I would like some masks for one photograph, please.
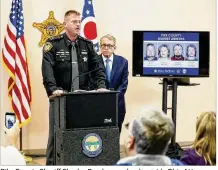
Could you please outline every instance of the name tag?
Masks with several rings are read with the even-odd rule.
[[[87,51],[82,51],[81,54],[83,54],[87,55]]]
[[[57,51],[56,54],[56,61],[70,61],[70,53],[67,51],[59,50],[61,51]]]

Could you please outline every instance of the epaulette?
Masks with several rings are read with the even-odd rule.
[[[91,40],[89,40],[79,35],[78,38],[79,39],[89,42],[91,42]]]
[[[48,39],[50,41],[58,40],[63,38],[63,34],[59,34],[61,35],[54,36]]]

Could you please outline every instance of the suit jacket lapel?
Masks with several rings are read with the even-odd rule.
[[[114,54],[113,62],[112,67],[110,80],[112,81],[115,73],[117,69],[118,64],[116,55]],[[101,63],[103,64],[104,68],[105,69],[106,69],[104,63],[102,56],[102,55],[103,54],[99,55]]]
[[[112,81],[115,73],[117,69],[118,64],[116,55],[114,54],[113,62],[112,67],[110,80]]]

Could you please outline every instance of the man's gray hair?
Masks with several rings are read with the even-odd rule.
[[[167,146],[174,132],[174,125],[171,118],[170,118],[163,112],[158,110],[152,109],[148,109],[146,110],[145,110],[141,113],[133,120],[132,125],[131,131],[133,136],[135,140],[135,145],[136,153],[145,154],[165,154],[167,149]]]
[[[104,35],[103,37],[101,37],[100,41],[100,45],[102,45],[102,39],[105,38],[106,38],[113,41],[115,46],[116,44],[116,39],[113,35],[109,34]]]

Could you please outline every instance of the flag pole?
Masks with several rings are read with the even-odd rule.
[[[22,137],[23,133],[22,132],[22,128],[20,128],[20,137],[19,142],[20,144],[19,149],[20,147],[20,152],[23,156],[27,164],[31,163],[32,162],[32,158],[30,156],[26,156],[24,152],[21,150],[23,150],[22,143]]]
[[[20,146],[20,148],[19,146],[21,152],[22,150],[22,128],[20,128],[20,138],[19,136],[20,140],[19,142]]]

